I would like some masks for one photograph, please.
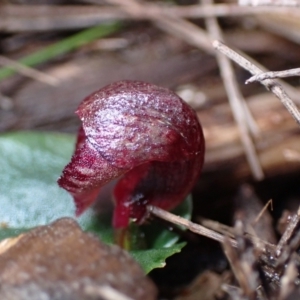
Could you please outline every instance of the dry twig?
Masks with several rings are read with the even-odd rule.
[[[300,68],[296,68],[294,69],[287,70],[281,71],[273,71],[267,72],[250,77],[245,83],[247,84],[250,83],[257,81],[262,81],[266,79],[271,79],[289,77],[296,76],[300,76]]]
[[[279,298],[281,300],[288,299],[288,297],[295,287],[295,280],[297,279],[298,273],[297,267],[295,264],[296,259],[295,258],[295,254],[291,256],[291,261],[288,263],[284,273],[281,279],[281,288]]]
[[[84,28],[97,25],[102,22],[114,20],[141,20],[149,18],[149,14],[154,15],[163,13],[178,18],[201,18],[214,16],[218,17],[233,16],[256,15],[262,15],[274,13],[278,14],[299,16],[298,12],[290,8],[280,7],[261,7],[258,9],[255,7],[245,7],[234,4],[196,5],[177,6],[161,5],[146,3],[145,9],[138,14],[132,14],[124,11],[124,9],[117,7],[90,5],[50,5],[25,5],[3,4],[0,9],[0,30],[6,32],[43,31]],[[86,2],[97,4],[98,1],[86,0]]]
[[[216,232],[198,224],[192,222],[179,216],[177,216],[171,213],[159,208],[155,206],[148,205],[147,209],[149,213],[157,217],[167,221],[173,224],[183,226],[190,230],[190,231],[209,238],[219,242],[222,243],[224,242],[225,238],[223,235]],[[228,241],[233,247],[237,247],[237,242],[233,239],[228,239]]]
[[[235,231],[232,227],[221,223],[210,219],[203,218],[199,218],[199,221],[197,218],[197,220],[201,225],[206,227],[210,229],[220,233],[221,234],[226,235],[229,237],[234,238]]]
[[[270,90],[277,96],[298,124],[300,126],[300,113],[293,101],[286,93],[279,83],[274,80],[270,79],[267,79],[261,82]],[[213,41],[213,47],[230,58],[252,74],[254,75],[262,73],[262,70],[245,58],[225,45],[219,41]]]
[[[256,224],[268,208],[270,205],[271,210],[273,210],[273,201],[271,198],[265,205],[261,211],[260,212],[255,219],[254,221],[253,219],[252,225]]]
[[[103,286],[99,286],[95,287],[94,285],[89,285],[91,286],[86,286],[84,289],[84,291],[87,295],[91,297],[96,298],[100,297],[101,299],[108,300],[133,300],[132,298],[107,285]]]
[[[283,154],[286,159],[290,161],[300,162],[300,152],[296,151],[292,149],[286,149]]]
[[[232,286],[228,286],[227,292],[235,299],[239,300],[243,299],[247,300],[252,299],[280,299],[285,300],[287,296],[293,293],[299,293],[298,287],[295,283],[299,275],[297,269],[300,262],[300,258],[296,251],[299,247],[300,241],[300,233],[297,233],[295,223],[299,224],[299,215],[297,215],[297,222],[292,222],[293,224],[288,226],[282,238],[285,242],[280,245],[280,242],[277,247],[260,239],[256,236],[252,236],[244,232],[244,228],[241,221],[237,221],[234,231],[230,230],[233,234],[230,238],[227,234],[223,235],[199,225],[156,207],[152,206],[148,206],[148,212],[155,216],[172,223],[183,226],[195,233],[208,237],[221,243],[225,253],[230,263],[231,267],[240,286],[238,289]],[[282,250],[276,257],[275,253],[279,246]],[[272,297],[277,294],[276,298]],[[291,235],[294,235],[290,240]]]
[[[141,15],[146,13],[148,18],[152,20],[156,26],[170,34],[177,36],[184,40],[190,44],[200,48],[210,53],[212,52],[210,41],[205,31],[201,29],[197,26],[183,19],[174,17],[172,14],[160,11],[153,12],[152,9],[148,10],[146,5],[144,5],[142,1],[138,2],[135,0],[129,0],[125,2],[121,0],[105,0],[108,2],[113,4],[118,5],[127,13],[133,16]]]
[[[244,295],[247,296],[247,299],[255,299],[256,289],[260,284],[259,275],[256,269],[256,264],[258,256],[253,249],[254,247],[243,236],[243,227],[241,222],[237,222],[235,227],[236,231],[237,249],[235,249],[225,240],[222,246],[225,254],[230,263],[231,267],[235,276],[239,283]]]
[[[19,73],[23,75],[31,78],[37,81],[39,81],[48,84],[52,86],[57,86],[58,84],[58,79],[45,73],[29,67],[19,63],[15,61],[1,55],[0,58],[0,65],[2,65],[13,69]]]
[[[300,206],[297,212],[291,219],[288,226],[285,231],[280,240],[276,248],[276,254],[278,257],[282,253],[282,249],[283,249],[285,245],[287,245],[291,237],[295,232],[296,227],[300,224]]]
[[[229,238],[225,236],[198,224],[192,222],[179,216],[177,216],[169,212],[159,208],[155,206],[148,205],[147,209],[150,214],[176,225],[184,226],[185,227],[192,232],[204,236],[224,244],[225,239],[230,243],[232,247],[237,247],[237,243],[235,239]],[[255,246],[263,252],[270,251],[274,251],[276,247],[272,244],[259,239],[258,237],[245,233],[245,236],[250,239]]]
[[[247,123],[246,124],[247,119],[244,107],[247,105],[239,89],[232,66],[229,60],[224,56],[219,53],[216,54],[222,77],[231,107],[235,120],[238,125],[240,136],[243,146],[250,168],[255,179],[260,180],[264,179],[264,174],[257,155],[254,144],[249,134]],[[206,25],[210,34],[212,39],[223,39],[223,35],[217,21],[214,17],[206,18]],[[211,4],[211,0],[202,0],[206,4]]]
[[[265,5],[274,6],[300,6],[300,1],[298,0],[239,0],[239,4],[241,5],[245,5],[262,6],[267,6]]]

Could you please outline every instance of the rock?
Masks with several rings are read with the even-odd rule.
[[[138,299],[147,300],[156,299],[156,289],[154,285],[144,274],[140,267],[127,252],[116,246],[106,245],[93,235],[83,232],[75,221],[69,218],[63,218],[49,225],[38,227],[23,235],[0,255],[0,300],[91,300],[112,300]]]

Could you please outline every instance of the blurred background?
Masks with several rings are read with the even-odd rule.
[[[266,228],[278,236],[275,226],[284,210],[294,212],[299,204],[299,178],[300,156],[299,127],[278,99],[258,83],[244,84],[251,74],[234,63],[230,63],[220,68],[220,60],[212,46],[212,41],[217,39],[247,55],[268,70],[283,70],[300,67],[300,9],[296,7],[280,6],[240,6],[236,1],[184,0],[147,1],[125,0],[92,0],[72,1],[50,0],[1,0],[0,8],[0,132],[27,130],[56,131],[76,134],[80,122],[74,112],[79,104],[87,95],[111,82],[125,79],[146,81],[172,89],[195,109],[203,127],[206,139],[206,158],[204,170],[198,184],[194,190],[194,219],[199,221],[201,217],[232,225],[237,218],[253,213],[254,208],[248,203],[256,203],[261,208],[271,198],[274,202],[271,226]],[[227,264],[217,243],[191,235],[191,244],[180,254],[171,258],[167,269],[154,271],[152,275],[161,290],[162,295],[172,295],[205,270],[212,270],[224,274]],[[299,77],[293,77],[286,80],[284,88],[296,104],[300,102]]]

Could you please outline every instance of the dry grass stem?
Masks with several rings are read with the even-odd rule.
[[[248,129],[252,136],[257,138],[258,137],[260,136],[261,132],[255,119],[249,108],[248,104],[244,97],[242,97],[241,102],[242,106],[243,104],[244,115]]]
[[[267,87],[267,89],[271,90],[280,100],[298,124],[300,126],[300,113],[297,107],[292,100],[286,93],[279,83],[271,79],[267,79],[261,82],[261,83]],[[230,58],[245,69],[249,71],[252,75],[261,74],[262,70],[253,64],[242,56],[225,45],[219,41],[214,41],[213,44],[214,48],[216,49]]]
[[[255,295],[257,286],[259,286],[258,275],[255,271],[253,267],[255,263],[255,258],[252,252],[248,253],[247,249],[240,245],[238,245],[238,250],[233,248],[231,244],[226,239],[222,245],[225,254],[227,258],[230,263],[231,268],[244,294],[251,299],[255,299]],[[242,257],[247,254],[247,260]],[[250,275],[251,270],[251,277]]]
[[[220,53],[216,53],[216,55],[221,74],[225,87],[231,107],[233,114],[235,120],[238,125],[240,136],[247,159],[253,176],[257,180],[261,180],[264,178],[264,174],[258,158],[254,144],[250,136],[249,131],[249,127],[246,121],[250,118],[246,116],[250,114],[248,109],[246,113],[244,108],[246,104],[245,100],[242,95],[239,89],[232,66],[228,58],[224,56]],[[223,40],[223,35],[217,21],[214,17],[206,18],[206,24],[209,33],[212,39],[219,39]],[[202,1],[207,4],[211,3],[210,0]]]
[[[192,222],[179,216],[177,216],[165,210],[159,208],[155,206],[148,205],[147,209],[150,214],[164,220],[177,225],[186,227],[190,231],[195,233],[209,238],[223,244],[226,239],[230,243],[232,247],[237,248],[237,242],[236,240],[225,235],[220,234],[213,230],[207,228],[198,224]],[[255,236],[251,235],[248,233],[244,233],[245,237],[251,240],[254,245],[262,252],[271,251],[275,250],[276,246],[272,244],[262,240]]]
[[[1,55],[0,56],[0,65],[2,65],[13,69],[19,73],[23,75],[31,78],[37,81],[39,81],[47,84],[52,86],[56,86],[58,85],[58,81],[59,80],[54,77],[37,70],[26,66],[8,58]]]
[[[95,41],[90,47],[89,45],[89,49],[96,50],[106,50],[108,51],[113,50],[126,48],[129,44],[129,42],[127,39],[123,38],[100,38],[102,39]]]
[[[300,104],[300,101],[299,90],[295,87],[279,79],[277,81],[284,89],[293,99],[295,102]],[[260,73],[258,74],[269,72],[269,70],[264,66],[255,60],[244,52],[239,50],[239,55],[241,56],[251,64],[255,66],[259,69],[260,69]]]
[[[284,274],[281,279],[281,288],[280,292],[279,299],[280,300],[288,299],[288,297],[291,292],[295,287],[295,281],[297,280],[298,274],[297,265],[296,267],[295,262],[296,260],[295,255],[292,255],[291,261],[287,264]]]
[[[1,240],[0,245],[0,255],[1,255],[6,251],[8,250],[18,242],[23,236],[22,234],[16,237],[8,238],[7,238],[3,240]]]
[[[274,6],[300,6],[300,1],[298,0],[239,0],[239,4],[242,5],[262,6],[267,6],[265,5]]]
[[[287,70],[281,71],[272,71],[256,75],[251,77],[245,82],[246,84],[251,83],[257,81],[262,81],[266,79],[271,79],[289,77],[296,76],[300,76],[300,68],[296,68],[294,69]]]
[[[224,236],[216,232],[198,224],[192,222],[179,216],[177,216],[171,213],[159,208],[154,206],[148,205],[147,209],[149,213],[157,217],[167,221],[173,224],[183,226],[190,230],[190,231],[195,233],[209,238],[219,242],[222,243],[224,242],[225,238]],[[236,241],[232,239],[228,239],[228,240],[233,247],[237,247]]]
[[[224,283],[231,283],[222,287],[230,296],[217,295],[215,285],[204,284],[214,298],[229,298],[235,300],[287,300],[297,292],[300,300],[299,280],[300,256],[300,206],[295,213],[295,205],[299,205],[294,189],[294,173],[299,172],[300,154],[299,132],[300,120],[300,89],[276,79],[300,75],[300,68],[287,70],[287,64],[299,67],[300,23],[300,11],[293,7],[300,5],[300,0],[238,0],[240,5],[225,1],[221,4],[214,4],[212,0],[202,0],[197,4],[188,5],[189,1],[184,1],[180,4],[146,0],[84,0],[73,4],[33,5],[26,0],[25,5],[0,4],[0,29],[3,34],[2,51],[7,56],[25,58],[29,52],[69,36],[72,31],[108,23],[116,27],[112,37],[98,39],[98,35],[87,44],[79,44],[69,56],[67,51],[53,64],[47,62],[48,75],[0,55],[1,64],[35,80],[24,80],[18,76],[1,82],[2,91],[12,99],[0,93],[0,131],[31,129],[75,131],[79,122],[71,115],[81,95],[100,86],[125,78],[153,83],[182,91],[182,96],[194,109],[203,127],[206,146],[205,164],[201,180],[194,190],[196,223],[151,205],[146,208],[149,217],[157,218],[175,233],[180,232],[181,239],[190,240],[189,249],[196,247],[198,255],[207,255],[207,246],[220,246],[209,240],[219,242],[226,256],[209,252],[207,269],[213,268],[220,258],[224,268],[230,275],[225,282],[219,273],[213,280],[218,282],[218,288]],[[98,286],[85,286],[84,291],[88,297],[110,300],[133,300],[106,284]],[[246,83],[261,82],[271,93],[260,86],[240,86],[238,79],[243,78],[244,73],[235,72],[233,60],[253,75]],[[274,207],[271,199],[265,205],[250,186],[241,183],[252,179],[261,180],[267,177],[267,182],[254,183],[261,196],[273,197],[276,203],[274,217],[270,212]],[[235,52],[234,48],[241,49],[276,70],[284,71],[271,72],[243,52]],[[0,246],[0,253],[7,250],[14,240],[5,240]],[[278,223],[277,218],[284,206],[294,211],[285,210]],[[235,226],[223,225],[220,220],[235,222]],[[202,214],[212,217],[221,222],[198,217]],[[36,105],[36,99],[43,99],[43,106]],[[111,52],[99,53],[99,50],[111,50]],[[222,20],[218,17],[236,17]],[[275,222],[280,236],[276,233]]]
[[[271,210],[273,210],[273,201],[272,199],[268,201],[260,212],[252,223],[252,225],[256,224],[260,219],[262,217],[264,213],[268,208],[270,205]]]
[[[216,221],[204,218],[199,218],[199,223],[203,226],[220,233],[224,235],[226,235],[232,238],[234,238],[235,231],[234,228],[231,227]]]
[[[93,297],[93,298],[97,298],[99,297],[104,300],[133,300],[132,298],[127,296],[127,295],[121,293],[117,290],[107,285],[105,286],[101,286],[97,287],[90,285],[92,286],[86,286],[84,290],[87,295]]]
[[[282,253],[282,249],[283,249],[285,245],[287,245],[291,237],[295,232],[296,227],[300,224],[300,206],[296,214],[292,216],[289,223],[276,248],[276,255],[278,256]]]
[[[272,13],[290,15],[299,15],[298,11],[283,7],[261,7],[258,9],[255,7],[245,7],[233,4],[197,5],[179,6],[169,6],[146,3],[146,8],[138,14],[134,14],[126,12],[120,7],[101,6],[93,5],[88,6],[84,5],[71,5],[73,6],[57,5],[25,5],[5,4],[1,5],[0,16],[0,30],[5,32],[40,31],[59,30],[84,28],[98,24],[102,22],[114,20],[139,20],[148,19],[149,15],[164,14],[171,15],[176,18],[201,18],[214,16],[219,17],[269,14]],[[85,1],[91,3],[97,3],[97,1]]]
[[[172,14],[177,17],[188,18],[195,18],[218,17],[231,17],[236,16],[255,15],[278,14],[299,16],[300,12],[295,11],[293,8],[281,7],[261,7],[258,9],[255,7],[246,7],[238,5],[234,3],[229,3],[221,4],[188,5],[184,6],[152,6],[156,8],[155,9]]]
[[[105,0],[108,2],[113,4],[118,5],[126,12],[133,16],[142,14],[146,12],[149,18],[153,21],[154,25],[168,33],[177,37],[185,41],[190,44],[199,48],[207,52],[212,53],[213,49],[212,49],[210,40],[206,32],[197,26],[183,19],[176,17],[169,13],[164,13],[161,11],[156,11],[154,14],[152,10],[145,9],[146,6],[142,1],[138,2],[134,0],[129,0],[125,2],[121,0]]]
[[[229,294],[230,298],[230,299],[235,300],[247,300],[249,299],[245,298],[240,288],[227,284],[223,284],[222,286],[222,290]]]
[[[288,160],[291,161],[300,162],[300,152],[290,149],[285,149],[283,153],[284,157]]]
[[[14,106],[13,101],[11,98],[5,95],[0,92],[0,110],[7,111],[11,110],[13,107]]]

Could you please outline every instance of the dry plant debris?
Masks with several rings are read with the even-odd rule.
[[[230,276],[229,272],[225,272],[221,275],[211,271],[205,271],[199,275],[190,285],[182,290],[179,295],[174,300],[192,300],[196,299],[207,300],[224,297],[224,291],[222,291],[222,285],[230,282]]]
[[[299,112],[300,94],[297,79],[290,84],[274,78],[299,75],[300,12],[298,0],[240,0],[239,4],[224,0],[221,4],[210,1],[175,1],[184,5],[167,5],[158,1],[87,0],[66,6],[58,0],[45,0],[49,5],[21,5],[8,1],[0,8],[0,29],[4,34],[1,41],[2,58],[0,62],[35,80],[26,80],[19,76],[0,83],[0,130],[32,129],[76,131],[78,125],[71,114],[83,96],[111,82],[123,79],[143,80],[180,90],[189,95],[189,101],[195,109],[204,126],[207,150],[205,170],[201,180],[201,198],[204,192],[211,194],[211,186],[218,188],[223,196],[229,186],[236,186],[252,178],[259,180],[273,178],[278,175],[299,174],[300,151],[299,134]],[[227,293],[216,295],[221,299],[230,294],[230,299],[299,299],[299,211],[286,209],[278,223],[281,239],[277,241],[274,226],[275,221],[259,201],[250,187],[243,186],[238,196],[239,206],[235,209],[236,226],[233,227],[203,218],[200,225],[179,218],[154,207],[148,207],[152,214],[187,227],[191,230],[220,242],[229,261],[236,282],[224,280],[223,274],[203,274],[202,278],[215,278]],[[43,76],[12,61],[28,52],[28,42],[35,41],[35,35],[42,38],[32,45],[39,48],[44,36],[59,35],[59,31],[83,29],[106,21],[127,21],[128,28],[107,39],[84,46],[74,54],[64,56],[52,64],[42,66]],[[218,51],[214,50],[213,45],[239,63],[254,75],[247,82],[259,81],[279,97],[281,102],[270,93],[253,84],[244,85],[247,76]],[[203,292],[199,298],[209,294],[208,299],[217,296],[205,290],[203,281],[199,279]],[[279,72],[270,72],[257,61],[275,70],[288,70]],[[185,296],[194,292],[192,285]],[[200,208],[211,205],[201,203]],[[203,214],[199,208],[196,215]],[[299,197],[295,201],[299,207]],[[283,197],[282,204],[287,200]]]
[[[269,213],[261,206],[262,212],[257,211],[260,205],[260,203],[253,191],[249,186],[243,186],[241,190],[242,195],[239,198],[238,205],[242,211],[237,212],[237,220],[234,229],[218,223],[210,222],[206,220],[202,221],[203,226],[186,220],[156,207],[149,206],[149,211],[155,216],[161,218],[174,224],[184,226],[191,231],[196,233],[218,241],[222,244],[223,249],[239,287],[227,283],[223,285],[223,290],[230,294],[230,299],[243,300],[260,299],[264,300],[271,299],[297,299],[300,295],[300,258],[299,254],[300,244],[300,209],[288,217],[288,223],[278,243],[276,243],[271,221]],[[183,291],[183,299],[189,299],[191,292],[192,295],[203,292],[203,285],[198,286],[195,293],[194,282],[186,292]],[[212,299],[217,294],[215,293],[209,295],[207,299]],[[219,282],[222,277],[215,275],[211,275],[218,277]],[[216,291],[216,286],[211,288]]]
[[[239,4],[244,5],[263,6],[267,5],[272,6],[299,6],[300,4],[300,2],[297,0],[239,0]]]
[[[265,79],[261,82],[264,85],[274,93],[278,97],[289,112],[300,126],[300,113],[297,107],[291,98],[287,94],[281,85],[277,82],[271,79]],[[256,66],[250,61],[241,55],[229,48],[225,45],[218,41],[214,41],[213,44],[215,48],[232,59],[254,75],[262,73],[262,70]]]
[[[299,11],[287,6],[286,2],[281,2],[282,7],[275,7],[280,1],[274,2],[270,1],[271,6],[258,8],[228,3],[217,4],[208,1],[198,4],[180,6],[132,0],[128,1],[109,0],[104,2],[90,1],[91,5],[54,5],[50,6],[18,5],[9,3],[1,6],[0,28],[6,32],[30,32],[38,29],[42,32],[49,32],[53,30],[64,30],[72,28],[83,28],[110,20],[149,20],[162,31],[169,35],[211,55],[217,54],[223,79],[234,119],[233,128],[238,130],[237,144],[230,145],[235,159],[244,154],[247,160],[242,162],[242,173],[248,176],[250,172],[255,179],[261,180],[270,173],[274,174],[274,169],[269,171],[269,166],[264,163],[264,157],[258,143],[257,138],[265,139],[265,134],[258,125],[258,116],[251,110],[248,99],[242,96],[242,90],[239,86],[238,79],[228,61],[213,50],[211,42],[215,39],[227,40],[239,49],[253,51],[253,44],[256,48],[255,52],[280,51],[286,52],[283,40],[274,41],[275,36],[259,30],[248,30],[241,17],[254,22],[256,26],[268,26],[263,23],[267,21],[276,26],[276,17],[280,17],[282,21],[280,26],[289,28],[297,33],[287,37],[288,30],[283,32],[275,29],[277,36],[283,36],[288,40],[296,40],[299,24]],[[0,110],[0,130],[23,128],[51,128],[54,120],[69,125],[70,117],[75,122],[70,113],[77,105],[80,97],[99,87],[99,80],[101,86],[118,79],[139,79],[161,84],[161,79],[169,78],[181,71],[177,67],[182,59],[187,60],[186,56],[178,57],[168,65],[163,57],[160,62],[156,57],[157,67],[153,66],[153,60],[144,66],[145,70],[135,70],[134,74],[128,74],[127,68],[133,66],[122,66],[118,75],[110,75],[115,67],[107,64],[109,60],[98,64],[88,59],[76,60],[57,68],[51,69],[43,76],[28,67],[24,67],[2,55],[0,62],[30,76],[48,83],[49,87],[42,83],[32,82],[18,89],[12,101],[5,93],[1,99],[3,115]],[[221,158],[224,165],[228,158],[223,150],[231,141],[216,136],[214,141],[223,145],[216,147],[209,138],[207,144],[209,156]],[[231,32],[218,25],[217,17],[236,18],[238,31]],[[2,47],[8,51],[10,43],[16,44],[22,50],[22,44],[18,35],[14,35],[3,40]],[[275,167],[275,173],[285,172],[282,168],[286,160],[283,156],[275,156],[283,159],[279,163],[273,161],[269,164]],[[286,105],[295,118],[299,119],[296,107],[284,96]],[[295,88],[285,84],[284,89],[293,99],[299,95]],[[175,68],[174,72],[157,77],[156,71],[159,67],[163,70]],[[207,31],[198,26],[193,20],[206,18]],[[130,49],[131,43],[130,39],[122,37],[122,49]],[[43,99],[43,110],[34,104],[36,100],[28,95],[35,94],[38,99]],[[199,61],[204,73],[211,71],[213,67]],[[209,122],[205,127],[209,137],[214,128]],[[164,85],[178,85],[175,77],[172,82],[166,81]],[[231,120],[222,126],[223,130],[232,124]],[[287,144],[292,150],[298,151],[297,146]],[[113,42],[113,38],[104,40],[102,44]],[[74,94],[74,80],[76,82],[78,93]],[[181,73],[183,77],[188,75],[188,68]],[[211,91],[207,91],[206,99],[210,99]],[[197,63],[191,64],[190,68],[196,69]],[[281,133],[272,132],[275,136],[282,137]],[[273,144],[263,149],[274,149]],[[231,131],[229,136],[233,137],[236,131]],[[68,104],[69,99],[78,99]],[[279,47],[271,47],[275,42]],[[60,106],[60,114],[55,113]],[[204,110],[199,107],[199,114]],[[271,119],[264,117],[264,122]],[[202,55],[204,62],[208,60]],[[284,135],[291,137],[286,131]],[[15,16],[20,16],[17,22]],[[293,25],[286,23],[293,21]],[[272,100],[271,108],[275,104]],[[206,165],[210,169],[210,162]],[[206,105],[211,105],[209,100]],[[257,0],[256,5],[260,4]]]

